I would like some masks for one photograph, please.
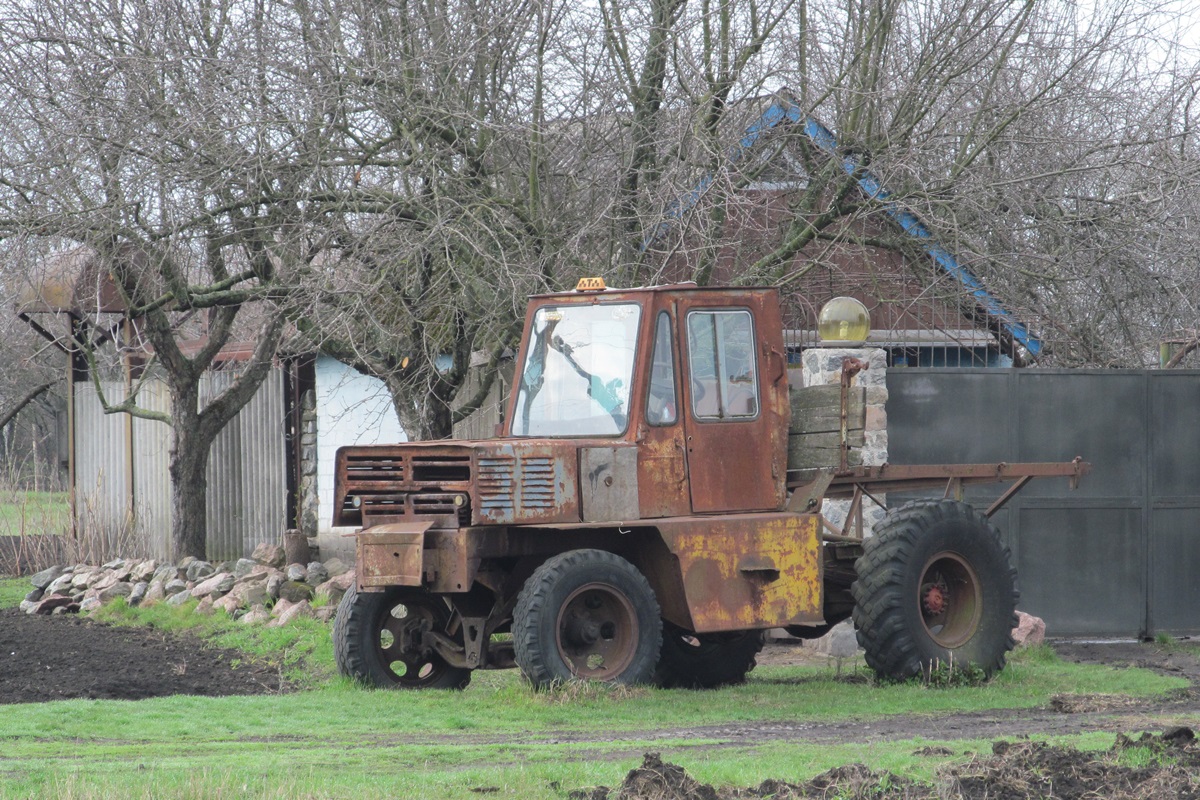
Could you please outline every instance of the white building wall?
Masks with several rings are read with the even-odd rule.
[[[316,360],[315,375],[316,379],[318,520],[319,531],[326,532],[331,529],[336,449],[345,445],[395,443],[408,441],[393,408],[389,394],[382,380],[364,375],[332,358],[321,356]]]

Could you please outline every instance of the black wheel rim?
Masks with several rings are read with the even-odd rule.
[[[403,598],[383,609],[376,627],[374,639],[380,657],[380,661],[392,682],[404,687],[419,688],[437,683],[447,669],[446,663],[432,648],[429,631],[442,631],[447,615],[430,600]]]
[[[916,598],[925,630],[936,644],[946,649],[954,649],[966,643],[977,631],[982,611],[982,588],[976,572],[962,556],[953,552],[945,551],[936,554],[928,560],[922,571]]]

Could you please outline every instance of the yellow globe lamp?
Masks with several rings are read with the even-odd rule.
[[[864,304],[855,298],[843,296],[834,298],[823,306],[818,316],[817,327],[822,346],[860,346],[867,340],[870,329],[870,321],[869,314]]]

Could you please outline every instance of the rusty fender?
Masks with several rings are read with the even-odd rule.
[[[820,527],[818,514],[762,513],[720,517],[692,517],[657,520],[656,525],[668,550],[677,557],[693,630],[700,633],[818,624],[824,623],[822,611],[823,596]]]

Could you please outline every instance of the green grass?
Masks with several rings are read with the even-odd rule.
[[[250,658],[269,658],[308,688],[288,695],[217,698],[185,696],[137,701],[72,701],[3,707],[0,717],[0,797],[102,798],[289,797],[522,798],[560,800],[572,789],[603,784],[615,788],[649,750],[685,767],[696,779],[720,785],[754,786],[768,777],[800,782],[832,767],[855,762],[927,781],[939,765],[990,751],[990,742],[911,740],[902,742],[836,745],[770,741],[754,745],[719,745],[722,726],[762,722],[784,725],[855,720],[864,723],[892,714],[927,713],[933,733],[940,714],[1044,705],[1054,693],[1149,695],[1187,684],[1142,670],[1065,664],[1047,646],[1019,652],[1001,675],[983,686],[876,685],[855,674],[848,679],[825,667],[763,667],[744,686],[705,692],[570,687],[555,693],[532,693],[514,671],[479,672],[466,692],[399,692],[363,690],[333,675],[329,626],[308,619],[291,628],[249,628],[216,615],[207,618],[163,605],[133,610],[117,604],[105,608],[103,619],[118,624],[150,624],[165,630],[190,630],[222,646],[239,648]],[[0,605],[10,605],[23,595],[28,581],[0,581]],[[1066,740],[1087,748],[1109,748],[1113,736],[1093,735]],[[943,744],[953,756],[916,756],[919,747]],[[691,731],[680,738],[657,738],[663,729]]]
[[[382,797],[462,799],[481,796],[558,800],[571,790],[599,785],[618,787],[627,771],[639,764],[645,752],[661,752],[664,759],[683,766],[696,780],[720,786],[756,786],[769,777],[799,783],[831,768],[858,762],[920,781],[931,781],[940,766],[991,753],[991,740],[942,740],[922,738],[896,742],[829,744],[778,742],[729,747],[707,738],[656,740],[647,735],[614,742],[560,743],[547,736],[525,735],[506,742],[473,741],[468,735],[458,740],[421,741],[420,731],[410,731],[410,741],[401,741],[381,733],[358,737],[357,724],[345,731],[336,725],[363,709],[356,703],[339,707],[346,693],[320,692],[318,698],[331,704],[324,709],[326,725],[305,735],[273,732],[261,721],[257,734],[234,738],[210,717],[196,727],[215,727],[214,738],[203,741],[64,741],[58,744],[44,740],[0,757],[0,777],[6,777],[0,796],[177,798],[194,797]],[[1088,750],[1107,750],[1115,739],[1110,733],[1033,739]],[[926,746],[946,746],[951,756],[919,756],[914,751]],[[253,705],[241,712],[247,716],[261,710]]]
[[[0,578],[0,608],[16,607],[33,588],[28,578]]]
[[[44,533],[61,533],[70,526],[70,508],[67,492],[42,492],[11,490],[0,491],[0,535],[32,535]]]

